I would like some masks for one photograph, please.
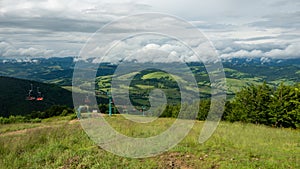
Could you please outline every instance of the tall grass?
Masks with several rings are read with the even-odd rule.
[[[132,159],[120,157],[105,151],[95,145],[81,128],[80,123],[70,123],[64,119],[61,123],[45,128],[41,127],[21,133],[6,135],[0,135],[0,168],[6,169],[13,168],[299,168],[300,146],[300,134],[299,130],[284,129],[276,129],[264,126],[249,124],[221,122],[214,135],[208,141],[203,144],[198,144],[198,139],[203,123],[198,121],[185,139],[179,144],[169,151],[154,157],[143,159]],[[158,134],[166,129],[173,123],[174,119],[163,118],[157,120],[150,125],[134,124],[118,116],[111,118],[107,118],[108,122],[120,132],[129,136],[146,137]]]

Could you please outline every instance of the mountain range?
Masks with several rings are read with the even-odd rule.
[[[54,57],[52,58],[21,58],[23,59],[0,58],[0,101],[0,116],[5,116],[19,114],[26,114],[32,111],[42,111],[53,105],[66,105],[72,108],[72,95],[71,91],[73,71],[76,63],[73,57]],[[274,87],[283,82],[286,84],[293,84],[300,81],[300,58],[292,59],[251,58],[232,58],[223,60],[223,65],[226,77],[228,98],[232,98],[236,92],[248,84],[256,84],[266,82]],[[173,82],[167,82],[168,78],[161,73],[157,73],[149,71],[145,71],[137,74],[130,86],[133,99],[132,101],[138,105],[145,105],[147,97],[141,98],[141,95],[148,96],[149,89],[161,86],[174,100],[178,100],[178,93],[174,93]],[[110,83],[117,66],[109,63],[101,63],[97,72],[97,76],[95,79],[96,85],[95,87],[97,96],[106,102],[107,97],[105,92],[110,89]],[[209,97],[210,88],[210,84],[208,76],[203,63],[187,63],[194,74],[199,86],[200,95],[203,97]],[[38,86],[45,99],[41,102],[35,101],[29,101],[25,99],[32,85],[36,96]],[[80,93],[85,90],[85,86],[91,85],[83,81],[79,88],[75,88],[76,92]],[[154,82],[160,83],[160,85],[155,84]]]

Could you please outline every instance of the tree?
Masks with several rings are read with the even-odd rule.
[[[287,86],[282,83],[279,85],[277,89],[271,89],[265,82],[261,85],[251,85],[244,88],[239,92],[236,95],[233,101],[226,104],[226,108],[223,119],[233,122],[236,121],[248,122],[258,124],[263,124],[276,127],[286,127],[299,128],[300,120],[300,99],[299,95],[300,83],[296,85],[292,86]]]
[[[230,121],[238,121],[254,123],[267,124],[267,110],[270,102],[270,98],[272,91],[270,87],[265,83],[261,84],[263,85],[254,86],[253,84],[244,88],[239,92],[236,95],[234,100],[231,104],[231,112],[226,115],[228,116],[224,119],[226,119]]]
[[[277,89],[272,96],[269,112],[270,125],[277,127],[290,127],[297,128],[297,125],[299,125],[300,112],[299,91],[299,84],[294,86],[286,86],[281,83],[279,87]]]

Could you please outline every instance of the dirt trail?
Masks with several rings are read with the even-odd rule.
[[[22,134],[26,134],[28,132],[34,131],[47,128],[50,128],[62,126],[64,124],[65,124],[67,123],[62,123],[62,124],[48,125],[44,125],[31,128],[18,130],[14,131],[7,132],[3,133],[0,133],[0,137],[4,136],[17,135]],[[75,124],[76,123],[80,121],[76,119],[74,120],[68,121],[67,124]]]

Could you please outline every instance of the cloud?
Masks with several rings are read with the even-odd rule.
[[[1,41],[3,42],[0,42],[0,55],[4,56],[2,55],[5,53],[7,53],[5,52],[11,48],[13,47],[8,43],[6,42]]]
[[[11,57],[29,56],[38,57],[44,57],[74,55],[78,55],[80,50],[92,34],[107,23],[125,16],[137,13],[146,12],[157,12],[168,13],[187,20],[203,31],[215,46],[221,57],[279,57],[283,58],[292,57],[299,57],[300,25],[300,2],[297,0],[268,0],[264,1],[258,0],[249,1],[243,0],[214,0],[208,1],[200,0],[191,0],[187,1],[179,0],[125,0],[121,1],[117,0],[84,0],[80,1],[76,0],[19,0],[18,3],[10,0],[2,0],[0,3],[0,56]],[[160,50],[168,51],[172,55],[167,57],[181,56],[186,59],[195,57],[194,55],[188,54],[176,44],[168,41],[149,41],[145,40],[138,46],[131,46],[131,48],[137,48],[144,49],[145,46],[152,43],[160,46]],[[117,29],[111,29],[105,33],[112,34],[125,32],[132,28],[132,24],[126,24],[122,25],[118,25]],[[192,39],[192,35],[187,35],[193,47],[197,47],[200,43],[196,38]],[[154,23],[159,26],[168,23],[164,18],[158,18]],[[98,52],[105,48],[99,46],[93,50]],[[181,26],[174,24],[174,27]],[[105,44],[110,45],[115,42]],[[134,21],[138,23],[141,21]]]
[[[300,43],[294,43],[288,45],[284,48],[272,48],[274,49],[268,48],[270,49],[265,51],[261,50],[255,50],[257,49],[251,50],[247,50],[241,49],[243,50],[234,51],[226,48],[227,51],[223,52],[221,55],[222,58],[233,58],[237,57],[246,58],[262,58],[260,57],[267,58],[298,58],[300,55]]]
[[[98,47],[89,55],[95,56],[99,56],[94,59],[93,63],[106,62],[111,62],[116,63],[125,61],[126,62],[133,61],[142,63],[147,62],[168,62],[183,61],[188,58],[192,56],[193,52],[178,41],[165,37],[156,36],[152,35],[145,36],[135,37],[131,39],[127,39],[123,41],[118,42],[115,46],[109,44],[105,46]],[[103,56],[101,54],[105,53],[108,52],[107,55]],[[110,48],[109,51],[104,52],[104,50]]]
[[[89,21],[77,19],[61,18],[57,18],[49,16],[45,17],[0,17],[0,23],[2,28],[16,28],[14,27],[25,29],[34,29],[47,31],[60,32],[87,32],[92,33],[94,32],[105,24],[109,22],[107,21],[103,21],[99,22],[95,21]]]
[[[299,31],[292,28],[275,28],[253,27],[245,26],[240,29],[229,31],[231,30],[226,30],[222,32],[218,32],[216,35],[213,31],[207,33],[209,38],[213,40],[212,41],[219,53],[222,58],[245,57],[259,57],[282,58],[291,58],[300,57],[299,53],[295,49],[297,45],[299,47],[300,37]],[[288,49],[290,48],[295,50]]]
[[[47,57],[51,54],[55,56],[77,55],[84,44],[92,34],[106,24],[113,20],[128,14],[137,12],[142,10],[145,11],[149,6],[145,4],[129,0],[125,0],[121,2],[116,0],[102,0],[104,1],[88,0],[81,1],[73,0],[21,0],[17,3],[7,0],[2,0],[0,3],[0,37],[2,37],[2,41],[13,44],[14,48],[1,48],[0,56],[11,57],[27,56],[27,55],[39,57]]]
[[[300,41],[299,43],[295,43],[288,46],[284,49],[274,49],[270,51],[265,53],[265,56],[269,57],[282,58],[291,58],[300,57]]]
[[[14,47],[10,44],[6,42],[0,42],[0,54],[5,57],[13,57],[11,56],[17,57],[21,56],[34,57],[49,57],[54,55],[55,54],[53,50],[40,49],[31,47],[27,48],[16,48]]]
[[[262,17],[263,19],[263,20],[251,23],[249,25],[253,26],[266,27],[270,27],[275,28],[273,27],[284,28],[299,28],[300,26],[300,11],[296,11],[294,12],[288,12],[274,13],[271,15],[266,15]],[[300,8],[300,5],[299,6]]]
[[[220,56],[223,58],[242,57],[240,58],[247,57],[261,57],[263,54],[263,52],[259,50],[245,51],[247,50],[239,50],[239,51],[223,54]]]

